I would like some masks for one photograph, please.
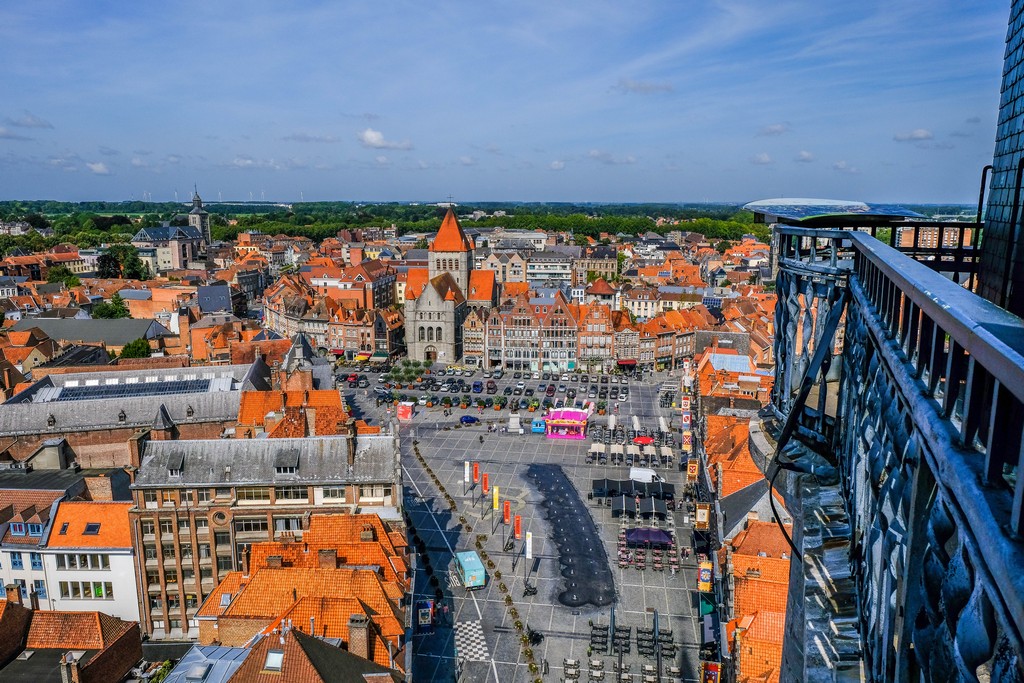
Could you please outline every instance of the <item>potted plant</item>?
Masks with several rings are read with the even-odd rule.
[[[598,414],[603,415],[606,413],[607,403],[606,401],[600,401],[596,404],[597,406]]]

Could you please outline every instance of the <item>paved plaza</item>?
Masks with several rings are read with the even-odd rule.
[[[588,499],[593,478],[628,479],[628,467],[585,463],[592,440],[557,440],[529,432],[529,419],[535,415],[524,411],[525,434],[488,431],[488,424],[507,427],[509,410],[455,409],[446,417],[442,408],[418,408],[414,420],[402,424],[402,458],[406,488],[406,508],[433,567],[449,609],[447,620],[442,610],[434,634],[414,636],[414,678],[426,681],[528,682],[536,680],[557,681],[577,673],[562,666],[565,660],[580,660],[579,680],[588,681],[590,660],[598,660],[605,673],[599,680],[616,680],[613,670],[618,658],[594,647],[590,652],[592,624],[608,625],[614,608],[616,626],[631,628],[631,648],[622,661],[636,683],[642,681],[643,665],[654,666],[655,658],[642,658],[637,651],[636,628],[652,628],[656,610],[661,631],[670,630],[676,655],[663,661],[661,681],[697,680],[699,637],[696,558],[683,559],[678,573],[618,567],[617,542],[623,524],[600,499]],[[558,599],[569,589],[572,573],[560,559],[555,532],[542,504],[543,497],[526,474],[531,465],[559,466],[591,516],[611,574],[613,595],[605,597],[578,606],[566,606]],[[478,462],[504,500],[511,500],[512,513],[521,515],[523,531],[533,533],[533,561],[524,560],[522,540],[509,552],[502,546],[512,530],[500,524],[500,513],[491,510],[491,498],[482,499],[480,485],[464,484],[464,461]],[[486,588],[471,592],[445,581],[454,551],[473,550],[479,535],[486,535],[483,548],[494,565]],[[629,381],[630,399],[620,405],[619,420],[636,414],[645,427],[657,427],[658,417],[679,419],[670,409],[658,408],[659,386],[674,380],[663,373],[646,382]],[[522,622],[544,637],[533,649],[539,672],[529,672],[520,638],[498,585],[504,583]],[[691,545],[692,527],[684,510],[670,512],[659,528],[673,530],[680,548]],[[386,417],[362,391],[345,391],[357,414],[375,421]],[[414,454],[415,446],[458,508],[452,513],[431,477]],[[434,597],[435,589],[421,569],[415,579],[416,600]],[[682,491],[683,473],[678,469],[678,452],[675,466],[659,468],[658,473]],[[466,413],[482,418],[478,425],[454,427]],[[524,595],[524,580],[538,589],[535,595]],[[604,423],[608,418],[594,415],[590,424]],[[499,387],[517,382],[506,374]],[[671,665],[680,668],[681,675],[668,675]],[[528,387],[539,380],[526,380]]]

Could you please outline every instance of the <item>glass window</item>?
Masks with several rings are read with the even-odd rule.
[[[160,519],[160,525],[161,533],[169,535],[173,534],[174,524],[173,520],[169,519]]]
[[[155,532],[155,526],[153,521],[144,519],[140,522],[141,530],[143,535],[153,535]]]
[[[43,525],[39,524],[33,524],[29,523],[28,526],[28,532],[29,536],[33,536],[38,537],[42,536]],[[88,533],[88,525],[85,533]]]
[[[196,493],[198,502],[202,503],[210,501],[210,489],[198,489]]]
[[[323,497],[326,499],[345,501],[345,487],[341,486],[334,487],[323,487]]]
[[[307,488],[303,486],[288,486],[284,487],[275,487],[275,498],[279,500],[306,500],[308,497]]]
[[[267,531],[268,527],[267,520],[264,516],[261,518],[243,518],[235,520],[235,528],[236,532],[256,532]]]
[[[202,530],[208,529],[208,519],[205,517],[195,517],[195,526],[198,533]]]
[[[178,527],[179,533],[185,532],[186,536],[190,528],[190,520],[187,518],[182,518],[178,520]]]
[[[11,565],[12,569],[16,569],[20,570],[23,569],[23,563],[22,554],[19,552],[11,553]]]
[[[175,504],[174,490],[165,490],[161,492],[161,502],[163,506],[168,507],[173,507]]]
[[[26,533],[26,527],[24,523],[20,522],[10,523],[10,531],[13,536],[24,536]]]
[[[268,488],[264,487],[239,487],[237,490],[237,496],[238,500],[255,501],[269,501],[270,497]]]
[[[40,600],[44,600],[47,599],[47,592],[46,588],[45,581],[37,579],[38,580],[34,580],[33,585],[34,590]]]
[[[30,565],[33,570],[42,570],[43,566],[42,561],[41,554],[37,552],[30,552]]]

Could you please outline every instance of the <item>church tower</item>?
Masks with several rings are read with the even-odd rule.
[[[429,248],[428,268],[430,280],[446,272],[451,273],[464,296],[468,293],[470,271],[473,267],[473,242],[462,229],[451,207],[449,207],[435,238]]]
[[[188,221],[190,226],[195,228],[200,232],[207,247],[212,243],[212,239],[210,229],[210,220],[209,213],[204,210],[202,201],[196,190],[192,199],[193,207],[188,215]]]

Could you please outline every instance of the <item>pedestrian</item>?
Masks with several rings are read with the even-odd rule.
[[[447,603],[445,603],[442,608],[443,613],[445,621],[451,623],[449,611],[449,607]]]

